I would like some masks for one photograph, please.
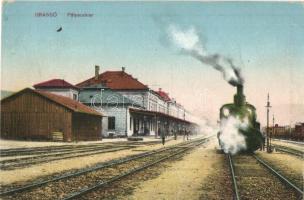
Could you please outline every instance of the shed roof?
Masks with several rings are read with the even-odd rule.
[[[87,106],[77,101],[70,99],[70,98],[59,95],[58,95],[44,91],[38,90],[34,90],[30,88],[26,88],[13,94],[1,100],[1,103],[6,101],[19,95],[28,92],[33,93],[47,99],[60,105],[72,111],[73,112],[84,113],[93,115],[102,116],[102,114]]]

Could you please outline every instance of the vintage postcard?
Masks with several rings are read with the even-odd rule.
[[[1,83],[0,200],[68,200],[72,199],[187,200],[296,200],[303,199],[304,105],[304,2],[217,1],[48,1],[3,0],[1,4]]]

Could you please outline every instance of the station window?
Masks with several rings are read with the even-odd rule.
[[[73,100],[77,100],[77,94],[73,94]]]
[[[108,117],[108,129],[111,130],[115,130],[115,117]]]
[[[133,119],[134,118],[130,117],[130,130],[132,130],[132,127]]]

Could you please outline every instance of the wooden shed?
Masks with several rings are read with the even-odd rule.
[[[42,91],[26,88],[1,100],[1,138],[12,139],[41,140],[57,140],[61,137],[63,141],[95,140],[101,140],[101,132],[102,116],[100,113],[81,103],[66,97]]]

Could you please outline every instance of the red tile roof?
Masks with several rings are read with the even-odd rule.
[[[155,91],[163,100],[167,101],[171,101],[171,97],[170,99],[169,94],[161,90],[157,91]]]
[[[36,84],[33,86],[35,89],[50,88],[72,88],[78,90],[79,88],[72,84],[62,79],[52,79],[50,80]]]
[[[77,84],[76,86],[80,87],[84,87],[96,84],[103,84],[107,87],[113,90],[144,90],[148,89],[147,85],[145,85],[130,75],[123,71],[107,71],[99,75],[97,80],[95,80],[95,76],[87,80]]]
[[[95,115],[102,116],[102,114],[87,106],[77,101],[70,99],[70,98],[59,95],[58,95],[44,91],[39,90],[35,90],[28,88],[26,88],[9,96],[1,100],[1,102],[5,101],[10,98],[23,93],[28,92],[34,93],[40,96],[58,104],[71,110],[74,112],[84,113],[89,114]]]

